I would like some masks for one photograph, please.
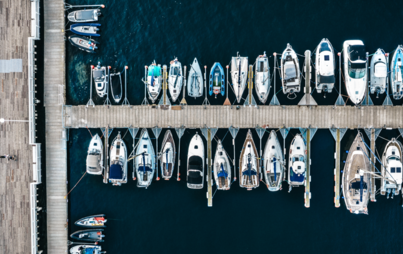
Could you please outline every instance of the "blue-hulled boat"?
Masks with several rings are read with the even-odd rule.
[[[211,69],[210,73],[209,94],[211,97],[214,93],[215,94],[215,98],[217,98],[217,95],[221,93],[222,96],[226,95],[225,94],[225,77],[223,68],[220,63],[216,62]]]
[[[100,34],[97,34],[97,31],[99,31],[99,26],[100,28],[101,24],[95,23],[84,23],[80,24],[72,24],[70,27],[70,31],[71,31],[76,34],[86,36],[100,36]]]

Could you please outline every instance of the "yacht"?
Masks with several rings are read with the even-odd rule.
[[[271,84],[270,75],[270,68],[268,58],[265,51],[264,54],[259,56],[256,60],[255,71],[255,89],[259,99],[263,104],[265,103],[268,97],[270,89],[270,82]]]
[[[95,50],[99,48],[97,46],[98,42],[94,40],[89,38],[76,35],[72,35],[68,37],[68,39],[72,45],[83,51],[90,53],[95,53]]]
[[[365,48],[364,43],[360,40],[348,40],[343,43],[344,73],[345,83],[347,92],[350,100],[356,105],[361,103],[364,99],[366,94],[367,84],[367,73],[366,66],[367,62]]]
[[[231,64],[231,74],[232,84],[236,98],[237,102],[240,103],[244,91],[246,86],[248,71],[248,57],[242,57],[238,54],[236,57],[232,57]]]
[[[253,138],[251,130],[248,130],[247,136],[242,149],[239,163],[240,187],[245,188],[248,190],[259,187],[260,176],[259,175],[259,160],[257,150],[253,140]]]
[[[211,69],[210,73],[209,82],[209,94],[211,97],[214,93],[216,99],[218,94],[220,94],[223,96],[225,95],[225,78],[224,71],[220,63],[216,62]]]
[[[288,169],[288,173],[289,193],[292,189],[292,187],[298,187],[305,184],[306,179],[306,166],[307,158],[306,153],[307,153],[306,149],[306,145],[304,140],[301,134],[297,134],[292,141],[290,147],[289,156]]]
[[[285,174],[284,157],[283,152],[275,131],[271,131],[267,142],[265,146],[263,162],[263,174],[269,191],[276,191],[281,190],[283,181]]]
[[[119,103],[121,101],[122,97],[123,90],[122,87],[122,83],[121,72],[118,72],[114,71],[114,73],[110,74],[110,81],[111,91],[112,97],[115,103]]]
[[[187,159],[188,157],[187,170],[187,187],[191,189],[202,189],[204,185],[204,169],[205,161],[204,146],[202,138],[199,134],[196,133],[191,140],[189,145],[188,154]]]
[[[99,30],[98,26],[99,28],[101,25],[102,24],[92,23],[82,23],[84,24],[78,23],[80,24],[72,24],[70,27],[70,31],[71,31],[76,34],[86,36],[99,36],[101,35],[97,33]]]
[[[214,178],[217,185],[217,189],[220,190],[229,190],[231,185],[231,166],[226,152],[222,144],[221,140],[218,140],[218,142],[216,152],[214,158],[214,164],[213,166]]]
[[[104,242],[103,237],[105,237],[105,235],[102,235],[104,229],[86,229],[88,230],[83,230],[77,231],[71,234],[70,237],[81,241],[85,241]]]
[[[172,101],[173,102],[175,102],[179,96],[182,89],[183,80],[182,67],[181,63],[179,62],[177,58],[176,58],[170,62],[169,77],[168,82],[169,86],[168,86]]]
[[[173,137],[173,136],[170,130],[167,130],[165,134],[163,139],[160,157],[161,165],[160,163],[161,171],[161,175],[163,179],[168,180],[171,178],[174,170],[175,160],[176,155],[175,144]]]
[[[156,101],[160,93],[162,86],[162,72],[161,65],[157,65],[154,59],[154,62],[149,66],[148,67],[147,80],[146,82],[148,94],[153,104]]]
[[[102,247],[97,245],[77,245],[70,248],[70,254],[102,254],[107,252],[102,251]]]
[[[394,138],[388,142],[385,148],[382,159],[382,168],[381,172],[382,176],[381,183],[381,194],[383,195],[387,194],[387,199],[391,194],[392,200],[394,195],[398,195],[401,190],[402,184],[402,177],[403,179],[402,170],[402,144]]]
[[[342,176],[342,189],[345,203],[346,207],[351,213],[358,214],[368,214],[368,210],[367,207],[369,199],[369,194],[370,174],[368,173],[370,170],[370,162],[368,158],[369,153],[365,145],[362,140],[361,134],[358,133],[351,146],[346,160]]]
[[[112,142],[110,150],[110,161],[109,178],[109,182],[113,184],[113,186],[121,186],[122,183],[127,183],[127,150],[126,146],[124,142],[121,138],[120,131],[117,136]]]
[[[71,12],[68,15],[68,20],[71,22],[76,22],[80,23],[85,22],[89,22],[98,21],[98,16],[102,15],[100,9],[88,9],[86,10],[79,10]]]
[[[330,42],[327,38],[323,38],[317,47],[316,51],[315,64],[315,68],[316,72],[315,79],[316,89],[318,93],[324,92],[325,93],[331,93],[334,86],[335,80],[335,55],[334,50]]]
[[[286,48],[283,52],[281,58],[281,78],[283,90],[283,94],[293,94],[300,91],[300,73],[298,56],[289,43]]]
[[[97,175],[101,175],[104,167],[103,164],[103,146],[102,141],[98,134],[95,134],[92,138],[89,145],[86,162],[86,171],[88,174]]]
[[[396,100],[400,100],[403,96],[403,80],[402,82],[403,76],[402,78],[403,66],[402,62],[403,60],[403,46],[399,45],[395,51],[395,52],[392,59],[390,69],[391,67],[391,86],[393,97]]]
[[[94,69],[93,67],[92,71],[93,77],[95,85],[95,86],[98,96],[102,98],[103,97],[107,94],[108,84],[109,82],[108,77],[106,71],[106,67],[102,66],[102,68],[99,61],[98,64]]]
[[[195,58],[193,62],[190,67],[188,81],[187,80],[187,85],[188,95],[193,98],[200,97],[203,95],[203,81],[202,72],[200,68],[200,66],[196,58]]]
[[[137,146],[136,155],[139,155],[135,159],[135,168],[137,179],[137,187],[142,187],[147,189],[151,185],[156,168],[155,154],[151,139],[149,136],[147,129],[144,129],[140,138],[140,140]]]
[[[384,94],[386,89],[387,77],[388,74],[386,58],[385,53],[382,49],[378,49],[372,57],[370,65],[370,91],[371,95],[376,93],[377,98],[379,94]]]

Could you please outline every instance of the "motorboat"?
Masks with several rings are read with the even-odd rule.
[[[77,245],[70,248],[70,254],[99,254],[106,253],[106,251],[102,251],[102,247],[97,245]]]
[[[371,95],[376,93],[377,98],[379,94],[384,94],[386,89],[387,81],[388,70],[387,69],[387,63],[385,53],[382,49],[378,49],[374,54],[372,57],[370,65],[370,91]]]
[[[99,30],[99,26],[100,28],[101,24],[95,23],[79,23],[77,24],[72,24],[70,27],[70,31],[71,31],[76,34],[86,36],[99,36],[101,35],[97,33]]]
[[[168,180],[171,178],[174,170],[176,152],[174,139],[171,131],[167,130],[164,136],[163,142],[162,142],[160,158],[161,164],[160,163],[161,171],[161,175],[163,179]]]
[[[179,62],[177,58],[176,58],[170,62],[169,76],[168,81],[168,87],[171,97],[172,102],[175,102],[179,96],[182,89],[183,81],[182,66],[180,62]]]
[[[187,187],[191,189],[202,189],[204,186],[204,167],[205,163],[204,144],[201,136],[197,132],[192,138],[189,145],[187,160]]]
[[[70,237],[81,241],[85,241],[104,242],[103,237],[105,237],[106,236],[102,234],[104,229],[86,229],[88,230],[83,230],[77,231],[71,234]]]
[[[151,185],[156,168],[155,154],[151,139],[149,136],[147,129],[143,129],[141,137],[139,142],[137,146],[136,153],[137,157],[135,159],[135,163],[134,165],[136,173],[137,179],[137,187],[143,188],[147,188]]]
[[[288,173],[289,193],[292,189],[292,187],[298,187],[305,184],[306,178],[306,169],[307,155],[306,144],[301,134],[297,134],[292,141],[290,146],[289,155],[288,169]]]
[[[104,168],[103,163],[103,144],[101,139],[98,134],[95,134],[92,138],[90,142],[87,154],[86,165],[86,171],[88,174],[97,175],[101,175]]]
[[[368,214],[367,206],[369,201],[370,167],[370,162],[368,157],[369,153],[363,141],[360,133],[358,133],[351,146],[346,160],[342,176],[342,189],[345,203],[347,210],[354,214]]]
[[[329,40],[327,38],[323,38],[319,44],[316,49],[315,64],[315,79],[316,89],[318,93],[331,93],[335,83],[335,69],[336,65],[335,60],[335,55],[333,47]]]
[[[248,130],[247,136],[242,149],[240,157],[239,166],[239,170],[240,182],[239,180],[240,187],[245,188],[248,190],[259,187],[260,178],[259,171],[259,160],[257,150],[253,140],[253,138],[251,130]]]
[[[300,75],[299,62],[298,57],[296,53],[293,49],[289,43],[286,48],[283,52],[281,58],[281,77],[283,92],[285,94],[292,94],[300,92],[300,81],[301,83]]]
[[[265,51],[264,54],[257,57],[256,61],[255,70],[255,89],[259,99],[263,104],[265,103],[268,97],[270,89],[270,82],[271,84],[270,75],[270,68],[268,58]]]
[[[103,97],[108,94],[107,93],[108,85],[109,81],[108,76],[106,72],[106,67],[104,66],[101,67],[100,62],[98,62],[98,65],[94,68],[92,69],[92,73],[95,85],[95,86],[98,96],[102,98]]]
[[[232,57],[231,64],[231,74],[232,84],[236,98],[237,102],[240,103],[243,93],[245,89],[247,80],[248,72],[248,57],[241,57],[238,53],[236,57]]]
[[[383,195],[387,194],[387,199],[391,194],[392,200],[394,195],[398,195],[401,190],[403,177],[402,172],[402,144],[394,138],[388,142],[385,148],[382,159],[382,168],[381,172],[382,176],[381,183],[381,194]]]
[[[225,94],[225,78],[224,71],[220,63],[216,62],[215,62],[212,68],[211,68],[209,80],[209,94],[211,97],[214,93],[216,99],[218,94],[221,94],[223,97]]]
[[[98,214],[100,215],[95,215],[87,216],[76,221],[75,224],[75,225],[85,227],[105,227],[105,224],[107,221],[104,214]]]
[[[200,66],[196,58],[195,58],[190,68],[189,73],[187,84],[188,95],[195,98],[197,97],[201,97],[203,94],[203,81],[202,72],[200,68]]]
[[[68,20],[71,22],[76,22],[81,23],[98,21],[98,16],[102,15],[100,9],[88,9],[86,10],[79,10],[71,12],[68,15]]]
[[[155,61],[149,66],[148,65],[148,70],[146,83],[148,94],[153,104],[155,102],[159,95],[162,87],[162,72],[161,65],[157,65]]]
[[[99,47],[95,46],[99,43],[94,40],[86,37],[82,37],[77,35],[72,35],[68,37],[68,39],[72,45],[78,48],[83,51],[90,53],[95,53],[95,50]]]
[[[231,185],[231,165],[226,152],[222,144],[221,140],[218,140],[218,142],[216,152],[214,158],[214,164],[213,166],[214,178],[217,185],[217,189],[220,190],[229,190]]]
[[[124,183],[127,183],[127,148],[124,142],[121,138],[120,131],[117,136],[112,142],[110,150],[110,161],[109,178],[109,182],[113,184],[113,186],[120,186]]]
[[[403,63],[402,65],[403,57],[403,46],[399,45],[395,51],[392,59],[390,69],[391,67],[391,86],[393,97],[396,100],[400,100],[403,96],[403,73],[402,75],[403,69]]]
[[[345,83],[347,92],[350,100],[356,105],[361,103],[364,99],[366,95],[367,87],[367,62],[365,48],[364,43],[360,40],[348,40],[343,43],[344,73]]]
[[[116,72],[116,70],[115,69],[114,73],[110,74],[110,80],[111,94],[113,99],[115,103],[119,103],[121,101],[123,92],[122,85],[122,81],[121,72]]]
[[[266,184],[269,191],[276,191],[281,190],[283,181],[285,177],[285,167],[284,162],[285,164],[282,148],[279,141],[275,131],[271,131],[267,142],[265,146],[263,162],[263,174],[265,178]]]

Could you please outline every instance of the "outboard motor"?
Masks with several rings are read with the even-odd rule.
[[[380,89],[378,86],[376,90],[376,96],[377,94],[376,98],[379,98],[380,90]]]
[[[323,87],[323,93],[325,99],[326,97],[326,93],[328,93],[328,87],[329,86],[325,85]]]

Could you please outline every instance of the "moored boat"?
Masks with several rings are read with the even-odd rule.
[[[86,170],[88,174],[99,175],[101,175],[104,167],[103,166],[103,146],[102,141],[98,134],[95,134],[92,138],[90,142],[87,154],[86,165]]]
[[[123,91],[122,87],[122,83],[121,72],[118,72],[114,71],[114,73],[110,74],[110,84],[112,97],[115,102],[115,103],[119,103],[122,98]]]
[[[238,54],[236,57],[232,57],[231,64],[231,74],[232,84],[236,98],[237,102],[240,103],[245,89],[247,80],[248,72],[248,57],[242,57]]]
[[[221,94],[223,97],[225,94],[225,78],[224,71],[220,63],[216,62],[211,69],[209,79],[209,94],[211,97],[214,93],[216,99],[218,94]]]
[[[217,189],[220,190],[229,190],[231,185],[231,166],[226,152],[222,144],[221,140],[218,140],[218,142],[216,152],[214,158],[213,170],[214,174],[214,178],[217,185]]]
[[[71,12],[68,15],[68,20],[71,22],[78,22],[80,23],[85,22],[89,22],[98,21],[98,16],[102,15],[100,9],[88,9],[86,10],[79,10]]]
[[[177,58],[176,58],[170,62],[169,76],[168,81],[168,87],[171,97],[172,102],[175,102],[179,96],[182,89],[183,79],[182,70],[182,66],[180,62],[179,62]]]
[[[77,245],[70,248],[70,254],[99,254],[106,253],[106,251],[102,251],[102,247],[97,245]]]
[[[85,227],[105,227],[105,224],[107,221],[104,214],[98,214],[100,215],[95,215],[87,216],[76,221],[75,224],[75,225]]]
[[[316,72],[315,79],[316,89],[318,93],[324,92],[325,93],[331,93],[334,86],[335,80],[335,66],[336,68],[335,59],[335,55],[334,50],[330,42],[327,38],[323,38],[317,47],[316,51],[315,62],[315,68]]]
[[[189,69],[189,76],[187,81],[187,85],[188,95],[195,98],[197,97],[201,97],[203,94],[203,79],[202,74],[199,63],[198,62],[196,58],[195,58]]]
[[[387,67],[385,52],[381,49],[378,49],[374,54],[372,57],[370,67],[370,90],[371,94],[375,94],[376,92],[377,98],[379,94],[384,94],[386,89],[387,79],[388,72]]]
[[[285,174],[284,157],[283,152],[275,131],[271,131],[267,142],[265,146],[264,155],[263,174],[269,191],[276,191],[281,190]]]
[[[109,81],[108,75],[106,73],[106,67],[104,66],[101,67],[100,62],[98,62],[98,65],[94,68],[92,69],[92,73],[95,85],[95,86],[98,96],[102,98],[103,97],[107,94],[108,85]]]
[[[83,51],[90,53],[95,53],[95,51],[97,48],[98,41],[97,43],[95,40],[84,37],[81,37],[77,35],[71,35],[73,36],[69,36],[68,39],[72,45],[78,48]]]
[[[136,150],[136,155],[139,155],[135,159],[135,170],[137,178],[137,187],[147,188],[151,185],[156,168],[155,158],[155,154],[153,146],[147,130],[148,129],[143,129],[141,137]]]
[[[292,141],[290,146],[288,166],[288,173],[289,193],[292,189],[292,187],[297,187],[305,184],[306,178],[306,168],[307,156],[306,145],[304,140],[301,134],[297,134]]]
[[[283,90],[283,94],[292,94],[300,92],[300,73],[298,56],[293,49],[289,43],[286,48],[283,52],[281,58],[281,78]]]
[[[127,148],[124,142],[121,138],[120,131],[113,141],[110,150],[110,161],[109,178],[109,182],[113,184],[113,186],[121,186],[122,183],[127,183]]]
[[[160,93],[162,86],[162,72],[161,65],[157,65],[155,61],[155,59],[152,64],[148,67],[147,78],[146,83],[148,94],[153,104],[156,101]]]
[[[204,185],[204,167],[205,163],[204,144],[201,136],[197,132],[192,138],[190,142],[188,150],[187,163],[187,187],[191,189],[202,189]]]
[[[399,45],[395,51],[392,59],[390,69],[391,67],[391,77],[390,77],[392,93],[394,99],[396,100],[400,100],[403,96],[403,46]]]
[[[265,51],[264,54],[259,56],[256,60],[255,71],[255,84],[256,94],[257,94],[260,101],[264,104],[266,101],[268,97],[270,89],[270,68],[268,58]]]
[[[101,233],[103,233],[103,229],[90,229],[86,230],[83,230],[77,231],[71,234],[70,237],[81,241],[85,241],[104,242],[103,237],[105,237],[106,236]]]
[[[101,25],[102,24],[94,23],[81,23],[77,24],[72,24],[70,27],[70,31],[71,31],[76,34],[86,36],[99,36],[101,35],[97,33],[99,30],[98,26],[99,28]]]
[[[387,194],[387,199],[391,194],[392,200],[394,195],[399,195],[400,190],[401,192],[403,174],[402,176],[402,144],[394,138],[388,142],[385,148],[382,158],[382,163],[381,167],[382,167],[381,173],[382,177],[381,182],[381,194],[383,195]]]
[[[259,160],[257,150],[253,140],[253,138],[251,130],[248,130],[247,136],[244,143],[243,148],[241,152],[239,164],[239,170],[240,182],[239,180],[240,187],[245,188],[248,190],[259,187],[260,178],[259,171]]]
[[[161,163],[160,165],[161,169],[161,175],[163,179],[168,180],[171,178],[174,170],[176,153],[175,144],[172,133],[169,129],[165,134],[163,139],[160,157]]]

